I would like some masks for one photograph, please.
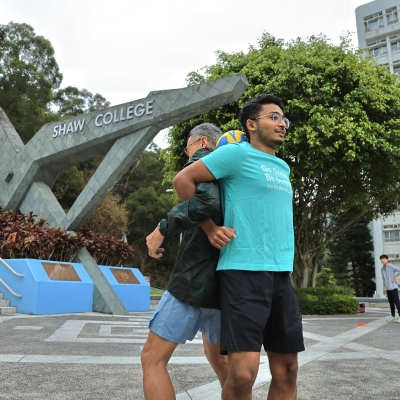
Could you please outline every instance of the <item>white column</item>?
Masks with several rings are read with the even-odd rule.
[[[392,50],[390,40],[390,35],[386,35],[386,41],[388,52],[388,58],[389,68],[391,73],[394,73],[393,64]]]
[[[382,219],[372,221],[372,231],[374,247],[375,272],[376,284],[376,293],[379,298],[384,298],[383,291],[383,283],[382,279],[381,270],[382,265],[379,258],[383,253],[383,242]]]

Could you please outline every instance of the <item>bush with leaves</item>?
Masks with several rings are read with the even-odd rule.
[[[315,296],[308,294],[297,297],[299,298],[300,309],[302,314],[310,315],[315,314],[320,315],[343,314],[357,314],[359,307],[359,300],[355,298],[348,296],[343,295],[335,294],[331,296],[321,297]]]
[[[121,240],[116,239],[110,235],[95,234],[88,229],[84,227],[79,230],[76,235],[70,234],[66,231],[59,228],[55,228],[49,227],[44,219],[36,220],[36,216],[31,212],[27,214],[22,214],[15,211],[5,210],[0,205],[0,258],[33,258],[38,259],[71,262],[80,248],[87,248],[98,264],[109,265],[119,265],[133,257],[133,249]]]
[[[99,265],[120,265],[125,261],[133,259],[133,248],[121,240],[115,238],[111,235],[100,234],[92,232],[88,227],[81,227],[76,235],[80,238],[82,243]]]
[[[46,227],[46,222],[43,218],[35,221],[35,216],[32,212],[25,215],[10,210],[4,211],[0,207],[0,254],[2,258],[31,258],[64,261],[72,261],[78,249],[83,247],[79,238],[71,235],[61,229],[57,228]]]
[[[337,282],[331,269],[326,267],[322,267],[320,272],[318,273],[316,278],[316,282],[318,286],[330,287],[335,286]]]
[[[312,295],[316,294],[318,297],[322,297],[331,296],[334,294],[352,296],[356,295],[353,289],[348,287],[334,286],[330,286],[332,287],[317,287],[299,288],[295,288],[295,291],[298,296],[300,295],[304,295],[308,294]]]
[[[309,315],[312,314],[322,315],[339,314],[357,314],[359,307],[359,300],[353,297],[351,289],[342,287],[318,287],[316,288],[299,288],[295,289],[299,301],[301,313]]]

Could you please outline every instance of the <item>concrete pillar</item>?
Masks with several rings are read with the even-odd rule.
[[[383,291],[383,283],[382,279],[381,270],[382,265],[380,261],[380,255],[384,253],[383,246],[382,221],[382,219],[372,221],[372,229],[374,248],[375,273],[376,283],[376,293],[378,298],[384,298]]]

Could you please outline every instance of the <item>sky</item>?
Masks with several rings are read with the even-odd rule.
[[[357,47],[355,8],[369,2],[364,0],[284,0],[277,2],[266,0],[196,0],[0,0],[0,24],[6,24],[12,21],[31,25],[37,34],[49,39],[55,50],[55,56],[64,78],[61,87],[72,86],[102,94],[113,106],[145,97],[151,91],[186,87],[186,74],[212,64],[216,61],[215,52],[219,50],[230,53],[248,50],[249,45],[256,46],[264,31],[284,40],[291,40],[299,37],[305,39],[312,35],[324,34],[335,44],[339,43],[339,36],[348,31],[352,32],[353,42]],[[155,140],[159,146],[166,147],[165,132],[161,132]]]

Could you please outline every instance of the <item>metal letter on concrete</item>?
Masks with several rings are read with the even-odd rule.
[[[244,93],[248,84],[245,76],[239,74],[186,88],[152,92],[145,98],[65,120],[44,125],[25,146],[4,112],[0,107],[0,204],[7,209],[18,209],[24,213],[32,211],[41,218],[45,218],[50,226],[59,227],[71,231],[77,230],[85,221],[157,134],[161,130],[236,100]],[[104,154],[107,154],[67,214],[63,210],[51,190],[60,172],[70,167]],[[77,259],[85,266],[95,285],[94,310],[115,314],[127,314],[126,310],[87,250],[83,249],[77,253]]]

